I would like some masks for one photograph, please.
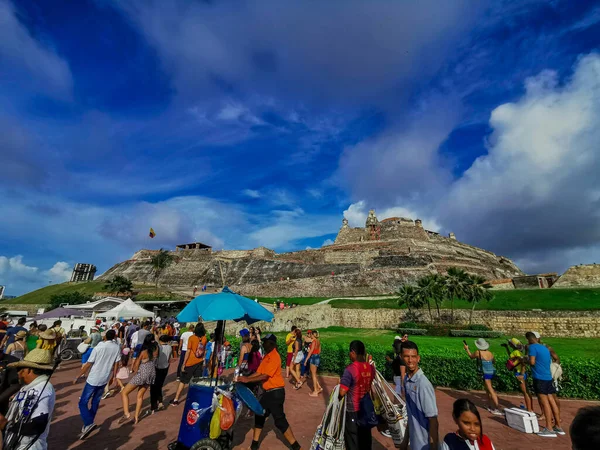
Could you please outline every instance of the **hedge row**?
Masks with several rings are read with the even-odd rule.
[[[397,332],[401,335],[408,334],[409,336],[412,335],[427,335],[428,331],[427,329],[417,328],[398,328]]]
[[[482,378],[478,373],[476,360],[470,360],[464,352],[452,350],[447,350],[442,353],[435,353],[425,350],[421,350],[421,367],[434,386],[447,387],[463,390],[484,390]],[[582,358],[570,357],[561,358],[563,370],[562,390],[558,393],[561,397],[578,398],[589,400],[600,400],[600,362]],[[319,370],[321,372],[341,375],[349,363],[348,350],[348,344],[342,344],[322,342],[321,364]],[[497,375],[492,383],[498,392],[518,392],[518,386],[514,374],[504,368],[505,358],[500,356],[496,365]],[[392,379],[391,367],[385,363],[385,355],[394,356],[390,347],[371,343],[366,350],[371,354],[378,368],[388,381]],[[286,348],[285,343],[279,340],[278,347],[283,367],[285,363]],[[239,339],[231,339],[234,351],[239,350]]]
[[[502,332],[494,331],[487,331],[465,330],[450,330],[450,336],[457,337],[470,337],[493,338],[498,338],[502,336]]]

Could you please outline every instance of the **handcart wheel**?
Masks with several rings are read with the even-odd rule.
[[[68,349],[64,349],[60,354],[60,356],[63,361],[67,361],[73,359],[75,355],[74,351],[72,349],[66,348]]]
[[[217,441],[210,439],[206,438],[208,439],[203,439],[195,443],[190,449],[191,450],[223,450],[222,447]]]

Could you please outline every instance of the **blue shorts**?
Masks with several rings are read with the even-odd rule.
[[[315,365],[313,366],[319,367],[320,363],[320,354],[314,354],[312,355],[311,356],[309,362],[310,365]]]
[[[486,380],[492,380],[494,378],[495,374],[493,373],[489,374],[483,374],[483,379]]]
[[[140,352],[141,352],[142,344],[137,344],[135,348],[133,353],[133,357],[134,359],[138,357]]]
[[[522,374],[519,372],[515,372],[515,377],[523,376],[523,380],[526,381],[527,379],[527,373]]]

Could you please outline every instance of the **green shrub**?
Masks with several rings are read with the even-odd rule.
[[[425,349],[420,349],[421,367],[434,386],[447,387],[463,390],[484,390],[482,377],[477,371],[477,362],[468,358],[464,352],[451,350],[440,353],[434,353]],[[566,357],[562,359],[563,372],[562,388],[558,395],[562,397],[579,398],[589,400],[600,400],[600,385],[597,381],[600,377],[600,362],[582,358]],[[318,372],[341,375],[349,363],[348,346],[335,343],[322,342],[321,365]],[[514,374],[506,370],[503,356],[496,363],[497,374],[493,381],[494,388],[500,392],[518,392],[519,388]],[[385,363],[385,355],[393,356],[392,346],[368,345],[367,350],[386,379],[391,380],[392,376],[391,366]],[[286,345],[282,340],[278,340],[278,348],[282,361],[282,367],[285,366]],[[233,338],[229,340],[235,353],[239,352],[239,338]]]
[[[450,330],[450,336],[459,337],[472,337],[493,338],[497,338],[502,336],[502,332],[494,331],[485,331],[463,330]]]
[[[406,334],[411,335],[426,335],[428,334],[428,330],[420,328],[398,328],[397,331],[400,335]]]
[[[492,331],[492,329],[482,324],[470,324],[472,325],[468,325],[465,329],[469,330],[478,331]]]
[[[416,329],[423,328],[422,326],[415,322],[410,321],[408,322],[403,322],[398,325],[398,328],[401,329]]]

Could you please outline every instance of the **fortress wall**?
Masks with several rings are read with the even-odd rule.
[[[242,258],[246,258],[252,255],[252,250],[220,250],[222,251],[214,252],[214,256],[222,258],[235,259]]]
[[[560,277],[552,287],[554,288],[569,287],[600,287],[600,265],[596,264],[589,264],[587,265],[572,266]]]
[[[522,340],[527,331],[539,331],[542,336],[555,337],[600,337],[600,311],[581,312],[555,311],[540,312],[524,311],[509,312],[503,311],[475,311],[473,317],[473,323],[483,324],[497,331],[501,331],[510,336],[515,336]],[[356,328],[385,329],[395,329],[399,323],[405,321],[406,310],[400,309],[339,309],[326,305],[313,305],[309,307],[300,307],[276,312],[274,321],[270,324],[264,323],[259,324],[263,330],[276,331],[288,331],[293,324],[304,329],[313,328],[317,329],[332,326],[340,326]],[[469,310],[455,310],[455,316],[459,323],[468,324]],[[428,320],[428,313],[420,310],[423,320]],[[443,313],[449,314],[450,310],[444,310]]]
[[[349,264],[353,263],[360,264],[367,264],[372,262],[374,258],[379,255],[379,251],[375,250],[369,251],[342,251],[328,252],[324,253],[324,260],[326,263],[343,264]]]
[[[335,240],[335,245],[340,244],[357,243],[363,241],[367,241],[369,236],[368,235],[364,228],[341,228]]]
[[[395,222],[385,222],[380,224],[381,228],[381,240],[408,239],[423,240],[427,241],[429,238],[426,231],[420,227],[416,227],[413,222],[400,221],[399,223]]]

